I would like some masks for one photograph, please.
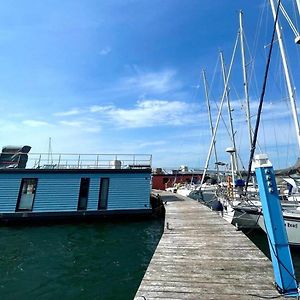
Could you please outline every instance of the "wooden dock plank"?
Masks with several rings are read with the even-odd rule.
[[[235,227],[229,224],[217,214],[205,206],[191,199],[174,194],[163,192],[161,196],[166,208],[165,227],[163,234],[135,297],[136,300],[147,299],[239,299],[259,299],[275,297],[280,297],[273,284],[273,271],[271,263],[264,255],[242,232],[236,231]]]

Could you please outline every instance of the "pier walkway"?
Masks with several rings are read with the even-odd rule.
[[[168,299],[265,299],[283,298],[278,293],[273,284],[273,271],[271,263],[265,256],[243,233],[238,231],[217,214],[205,206],[189,198],[166,192],[161,192],[161,197],[165,204],[166,211],[164,232],[150,263],[135,297],[135,300]]]

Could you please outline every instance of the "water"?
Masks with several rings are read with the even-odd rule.
[[[163,230],[162,220],[80,224],[71,224],[44,226],[0,227],[0,285],[1,299],[31,299],[65,299],[133,299],[136,291],[158,243]]]
[[[266,234],[261,229],[257,230],[245,229],[244,232],[253,243],[270,259],[271,259],[269,249],[267,238]],[[298,281],[300,281],[300,254],[299,247],[292,247],[291,250],[292,257],[295,270],[295,273]],[[209,193],[204,193],[202,197],[200,199],[200,195],[194,194],[194,199],[199,199],[203,200],[206,204],[207,206],[211,206],[214,202],[216,198],[215,199],[215,194]]]
[[[266,234],[261,230],[247,230],[249,231],[245,233],[251,241],[270,259],[270,253]],[[300,254],[299,247],[292,247],[291,250],[292,257],[296,275],[297,280],[300,281]]]
[[[161,236],[163,229],[163,220],[147,220],[147,221],[68,224],[45,226],[20,226],[0,227],[0,285],[1,299],[9,300],[22,299],[39,299],[43,300],[64,299],[133,299],[136,292]],[[262,231],[255,230],[249,233],[248,237],[269,257],[266,235]],[[299,249],[291,249],[297,278],[300,279],[300,256]]]

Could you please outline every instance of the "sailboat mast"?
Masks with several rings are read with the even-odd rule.
[[[207,82],[205,70],[203,68],[202,72],[204,85],[205,95],[207,106],[209,122],[212,136],[213,138],[213,134],[214,130],[212,120],[210,103],[209,99],[209,95]],[[216,147],[216,140],[214,140],[213,143],[213,147],[215,159],[215,164],[217,172],[217,177],[219,180],[219,170],[217,154]]]
[[[293,90],[292,85],[290,74],[287,63],[286,55],[282,37],[279,22],[277,22],[276,25],[276,31],[280,50],[286,81],[291,108],[296,132],[299,149],[300,151],[300,132],[298,116],[297,111],[295,95]],[[270,2],[271,7],[274,20],[276,20],[276,12],[274,2],[273,0],[269,0]]]
[[[244,92],[245,96],[246,108],[246,112],[248,128],[249,140],[250,149],[251,151],[252,139],[252,133],[251,122],[250,107],[249,100],[248,85],[248,81],[246,67],[246,63],[244,45],[244,39],[243,20],[243,11],[241,10],[239,14],[240,32],[240,38],[241,54],[242,60],[243,78]]]
[[[232,143],[232,145],[234,149],[232,164],[233,173],[234,171],[235,173],[238,169],[238,163],[236,149],[235,136],[233,127],[232,116],[232,111],[230,102],[228,85],[228,83],[226,87],[227,78],[224,60],[223,52],[221,50],[220,52],[220,56],[222,71],[224,85],[225,91],[225,95],[227,103],[228,115],[229,119],[230,131]]]
[[[225,98],[226,90],[228,85],[228,81],[230,77],[232,67],[236,51],[238,39],[237,38],[234,47],[233,53],[231,61],[229,68],[228,75],[225,85],[225,89],[224,89],[221,101],[219,108],[219,110],[216,121],[216,125],[214,126],[213,135],[210,145],[203,173],[200,186],[200,191],[201,189],[205,179],[205,176],[207,172],[213,146],[215,139],[219,123],[222,112],[222,109]]]
[[[299,16],[300,14],[300,0],[296,0],[296,3],[298,8]]]

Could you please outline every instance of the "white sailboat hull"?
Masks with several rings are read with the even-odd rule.
[[[300,246],[300,212],[289,212],[287,213],[283,212],[284,221],[285,223],[285,227],[287,232],[289,244],[293,246]],[[258,217],[258,215],[251,215],[253,219],[254,218],[258,219],[258,224],[262,229],[266,232],[263,215],[260,215],[259,218]]]

